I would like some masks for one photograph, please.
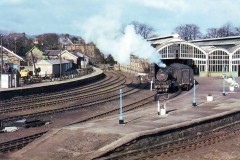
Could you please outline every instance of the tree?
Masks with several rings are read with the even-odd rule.
[[[14,52],[20,56],[24,57],[26,52],[32,47],[32,39],[27,37],[29,36],[24,34],[26,33],[11,33],[9,34],[4,36],[3,39],[3,46]]]
[[[80,40],[78,38],[74,36],[75,37],[73,37],[70,39],[74,44]]]
[[[218,32],[218,28],[209,28],[207,29],[207,33],[205,37],[206,38],[218,38],[219,36]]]
[[[111,54],[109,54],[105,60],[106,63],[111,65],[112,67],[115,63],[115,61]]]
[[[225,23],[222,27],[218,28],[209,28],[207,31],[206,38],[215,38],[224,37],[233,36],[237,35],[236,31],[238,30],[234,29],[233,25],[232,24],[228,22],[229,23]]]
[[[201,36],[202,35],[198,26],[194,24],[183,24],[181,25],[176,27],[174,31],[183,39],[188,40],[194,40],[200,38]]]
[[[44,33],[46,34],[39,35],[37,36],[39,43],[39,44],[43,44],[44,48],[44,49],[48,50],[52,50],[60,48],[59,47],[59,42],[58,44],[59,35],[58,35],[55,33]]]
[[[234,33],[234,29],[231,23],[227,22],[229,23],[225,23],[222,27],[219,28],[219,37],[223,37],[234,36],[235,34]]]
[[[236,27],[235,30],[235,34],[236,36],[240,36],[240,27]]]
[[[153,36],[153,32],[155,31],[154,28],[146,24],[140,23],[136,21],[133,21],[135,22],[130,23],[134,25],[134,30],[135,28],[136,33],[140,35],[145,39],[149,38]]]

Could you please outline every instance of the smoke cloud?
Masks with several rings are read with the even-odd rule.
[[[128,25],[124,27],[121,23],[121,11],[117,8],[111,6],[106,9],[103,13],[90,18],[84,23],[79,24],[81,28],[83,34],[83,38],[88,42],[94,42],[100,50],[100,51],[106,55],[111,54],[118,63],[123,64],[130,64],[130,55],[132,54],[137,56],[140,58],[148,59],[150,63],[154,62],[159,63],[160,59],[160,55],[156,51],[151,45],[151,44],[141,37],[140,35],[136,34],[135,30],[133,25]]]

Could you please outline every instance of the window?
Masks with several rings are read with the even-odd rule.
[[[212,52],[209,56],[209,71],[212,72],[228,72],[229,70],[229,55],[224,51],[219,50]]]
[[[240,59],[240,49],[233,54],[233,59]]]

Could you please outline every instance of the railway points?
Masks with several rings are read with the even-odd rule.
[[[145,158],[149,158],[147,154],[156,148],[160,148],[169,149],[173,144],[167,144],[168,140],[176,140],[185,136],[192,136],[192,139],[200,137],[206,137],[213,132],[205,132],[206,129],[219,129],[219,127],[227,127],[227,121],[235,120],[236,125],[239,126],[239,99],[240,91],[237,87],[233,93],[226,89],[227,95],[222,97],[222,79],[218,78],[203,78],[195,77],[199,84],[196,90],[196,107],[192,107],[193,90],[188,92],[184,92],[178,97],[171,99],[166,102],[168,116],[164,118],[159,117],[157,113],[157,104],[154,102],[146,107],[136,110],[124,113],[124,117],[125,125],[118,125],[119,115],[113,115],[99,119],[90,121],[86,123],[80,123],[60,128],[55,132],[50,132],[27,146],[21,150],[11,154],[11,158],[21,158],[28,159],[35,158],[48,159],[46,158],[63,159],[66,157],[69,159],[109,159],[113,158],[117,159],[132,158],[132,156],[139,156],[140,159],[145,153]],[[211,103],[207,101],[207,96],[210,92],[214,99]],[[194,129],[188,128],[188,126],[195,126]],[[148,150],[149,146],[153,146],[152,150]],[[165,152],[171,156],[172,152]],[[160,141],[164,144],[157,145]],[[236,135],[239,135],[239,131],[236,131]],[[180,144],[184,141],[175,142]],[[163,155],[154,153],[157,155],[161,156]],[[148,89],[145,93],[150,92]],[[181,128],[186,129],[181,131]]]
[[[69,124],[87,120],[92,115],[98,115],[92,117],[99,117],[98,114],[103,114],[99,116],[106,116],[106,110],[111,113],[118,111],[112,107],[113,101],[118,95],[113,92],[118,92],[119,84],[124,91],[124,97],[128,97],[129,95],[133,94],[146,87],[146,84],[141,84],[134,76],[130,76],[126,77],[124,74],[110,71],[109,73],[104,73],[108,76],[101,80],[94,83],[60,92],[51,93],[47,94],[35,94],[38,96],[27,96],[23,98],[17,97],[11,100],[6,101],[2,101],[1,106],[2,110],[8,109],[9,105],[13,109],[8,113],[3,113],[4,118],[8,117],[5,122],[6,126],[10,121],[20,121],[25,118],[32,119],[42,117],[49,118],[44,121],[51,119],[52,124],[48,125],[37,128],[32,128],[25,130],[21,129],[17,132],[11,134],[9,133],[0,136],[0,142],[2,147],[7,143],[11,143],[11,146],[15,144],[11,142],[18,142],[15,147],[8,147],[4,147],[4,152],[8,151],[12,151],[13,149],[20,149],[16,146],[22,147],[27,144],[25,141],[21,141],[32,135],[48,131],[52,128],[54,128]],[[70,102],[73,98],[72,97],[76,98],[76,96],[80,96],[80,100],[85,102],[87,98],[90,103],[86,105],[89,105],[85,107],[84,105],[85,109],[77,109],[82,106],[78,104],[76,100]],[[62,105],[54,105],[56,106],[47,105],[45,106],[46,101],[48,102],[57,101],[53,103],[58,103],[61,99],[66,99],[67,96],[70,101]],[[30,106],[39,105],[40,108],[38,110],[45,107],[46,113],[41,111],[40,110],[40,114],[36,114],[34,110],[25,105],[25,104],[29,103]],[[102,103],[108,104],[108,106],[104,106],[104,110],[98,105]],[[69,104],[73,104],[74,101],[76,102],[76,106],[69,106]],[[25,107],[20,111],[15,110],[20,107]],[[32,118],[30,117],[29,113],[33,113]],[[91,112],[88,111],[91,105]],[[55,107],[56,110],[50,110]],[[18,115],[22,113],[23,117]],[[8,116],[13,114],[12,118]],[[22,142],[24,145],[18,145]],[[81,97],[86,97],[82,100]],[[14,102],[17,100],[18,104]],[[96,99],[97,98],[100,100],[96,101]],[[40,105],[44,103],[44,106]],[[96,102],[92,101],[95,99]],[[6,103],[8,106],[5,106]]]

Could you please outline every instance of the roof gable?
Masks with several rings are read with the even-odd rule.
[[[65,49],[62,53],[62,56],[64,54],[68,54],[74,57],[74,58],[78,58],[79,57],[74,54],[72,53],[74,52],[70,52],[66,50]]]
[[[38,53],[43,54],[43,52],[35,46],[31,48],[26,54],[26,55],[32,52],[34,53]]]
[[[59,39],[59,43],[66,45],[73,45],[72,41],[68,38],[64,37],[60,37]]]
[[[24,61],[24,59],[12,51],[11,51],[3,46],[0,45],[0,48],[4,48],[2,49],[13,55],[22,61]]]

